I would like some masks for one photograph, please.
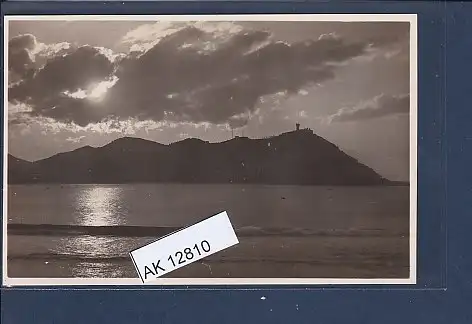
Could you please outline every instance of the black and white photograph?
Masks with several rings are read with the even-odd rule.
[[[3,277],[6,284],[43,283],[140,283],[129,252],[225,210],[240,243],[164,275],[158,283],[274,283],[414,283],[416,279],[416,140],[417,90],[416,15],[358,15],[141,16],[49,16],[4,17],[4,148]]]

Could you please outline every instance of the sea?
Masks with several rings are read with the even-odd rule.
[[[7,271],[10,278],[138,278],[137,274],[129,255],[130,251],[155,240],[160,236],[179,228],[184,227],[226,210],[241,243],[167,274],[166,277],[207,278],[409,278],[409,243],[412,236],[409,227],[409,186],[355,186],[343,187],[225,184],[116,184],[111,185],[71,184],[36,185],[9,185],[7,207]]]

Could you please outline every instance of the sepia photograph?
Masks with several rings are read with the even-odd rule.
[[[6,284],[65,283],[140,283],[129,252],[226,210],[240,243],[168,273],[158,280],[189,285],[195,283],[248,284],[281,283],[414,283],[416,279],[416,154],[417,82],[416,15],[320,15],[170,16],[6,16],[4,22],[4,103],[3,277]]]

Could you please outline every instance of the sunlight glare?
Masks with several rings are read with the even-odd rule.
[[[84,190],[83,190],[78,198],[77,205],[81,219],[78,220],[79,225],[94,226],[106,226],[117,225],[121,223],[120,214],[120,199],[121,189],[118,187],[107,187],[98,186]]]
[[[101,100],[109,89],[118,81],[118,77],[114,76],[111,80],[108,80],[100,82],[92,87],[91,88],[88,93],[87,98],[88,98],[92,100]]]

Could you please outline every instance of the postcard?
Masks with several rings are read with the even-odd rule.
[[[129,252],[225,210],[237,237],[235,244],[205,257],[201,253],[212,245],[203,238],[194,243],[201,258],[160,277],[154,284],[205,285],[234,284],[412,284],[416,282],[417,116],[417,34],[416,15],[341,15],[52,16],[6,16],[4,42],[4,143],[3,280],[6,285],[65,285],[142,284]]]

